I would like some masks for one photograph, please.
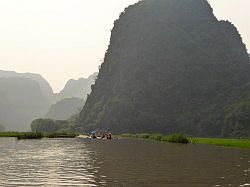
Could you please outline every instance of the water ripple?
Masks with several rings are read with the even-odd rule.
[[[72,139],[61,139],[23,140],[19,141],[9,138],[0,138],[0,186],[5,186],[9,187],[18,186],[46,186],[50,187],[69,186],[141,186],[197,187],[226,186],[249,186],[250,180],[250,151],[242,149],[234,149],[203,145],[180,145],[138,140],[120,140],[108,141],[94,140]]]
[[[97,186],[95,174],[96,169],[93,164],[94,162],[93,155],[94,155],[93,151],[86,147],[84,143],[80,143],[75,140],[69,141],[60,139],[50,140],[47,139],[31,141],[17,141],[13,139],[1,139],[0,146],[1,144],[0,161],[0,186]]]

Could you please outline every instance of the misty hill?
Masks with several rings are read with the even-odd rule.
[[[76,81],[72,80],[68,82],[64,89],[62,90],[60,94],[55,94],[52,89],[48,82],[39,74],[27,73],[18,73],[11,71],[4,71],[0,70],[0,124],[3,124],[6,128],[6,130],[23,131],[30,130],[30,122],[36,118],[44,117],[49,110],[51,105],[57,102],[57,101],[64,100],[56,105],[52,106],[51,110],[49,114],[56,118],[56,117],[64,119],[76,113],[75,110],[83,107],[84,100],[82,100],[91,90],[91,86],[94,82],[96,74],[91,75],[90,77],[86,79],[82,78]],[[80,99],[71,99],[65,100],[63,99],[77,97]],[[67,105],[69,106],[68,111],[66,111]],[[58,107],[62,107],[62,109],[58,109]],[[63,117],[63,113],[65,116]],[[75,102],[78,101],[79,103]]]
[[[19,73],[12,71],[6,71],[0,70],[0,77],[5,78],[3,77],[7,78],[14,77],[29,78],[33,80],[34,80],[39,83],[42,93],[44,97],[49,103],[53,102],[54,98],[54,94],[52,89],[50,85],[47,80],[44,79],[41,75],[32,73]]]
[[[9,124],[13,124],[14,120],[11,116],[13,115],[16,116],[16,115],[11,106],[5,93],[0,90],[0,122],[1,126],[5,126],[4,127],[8,124],[9,126]]]
[[[49,111],[46,115],[45,117],[48,118],[56,120],[64,120],[68,119],[72,116],[80,112],[80,111],[84,105],[85,101],[83,99],[75,98],[68,98],[64,99],[51,106],[50,110]]]
[[[74,97],[84,99],[88,98],[87,97],[87,93],[88,95],[91,91],[91,85],[94,84],[97,73],[95,73],[86,78],[81,78],[77,80],[72,79],[68,81],[63,89],[60,93],[56,94],[56,100],[58,101],[65,98],[70,98]]]
[[[240,35],[235,27],[229,21],[218,21],[214,15],[212,9],[206,0],[144,0],[127,8],[120,16],[119,20],[115,21],[111,35],[110,44],[107,51],[96,82],[81,113],[81,131],[87,131],[93,129],[103,129],[118,133],[156,132],[167,133],[181,132],[198,136],[250,136],[249,118],[250,112],[249,92],[250,88],[250,60]]]
[[[50,85],[47,80],[42,77],[41,75],[32,73],[19,73],[12,71],[8,71],[0,70],[0,78],[7,78],[14,77],[29,78],[39,83],[42,92],[44,97],[49,103],[54,104],[58,101],[62,100],[62,99],[75,97],[79,98],[86,99],[87,95],[91,92],[91,85],[94,84],[96,77],[98,73],[94,73],[87,78],[79,78],[78,80],[70,79],[66,84],[62,91],[59,93],[53,93],[53,91]]]
[[[4,132],[5,131],[5,127],[4,126],[0,124],[0,132]]]
[[[8,131],[12,130],[25,131],[30,130],[30,125],[31,121],[38,117],[43,116],[48,109],[49,105],[48,101],[44,97],[39,84],[35,81],[31,79],[27,78],[15,77],[9,78],[0,78],[0,124],[3,124]]]

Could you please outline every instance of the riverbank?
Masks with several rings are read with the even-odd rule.
[[[250,149],[250,139],[234,139],[212,138],[193,138],[180,134],[169,135],[155,134],[142,133],[140,134],[125,134],[117,135],[114,137],[125,138],[134,138],[149,139],[153,140],[158,141],[173,143],[181,143],[185,144],[189,143],[196,144],[205,144],[221,146],[227,147],[231,147],[246,148]],[[0,137],[15,137],[18,139],[31,139],[52,138],[74,138],[78,136],[80,134],[72,133],[44,133],[22,132],[0,132]]]
[[[120,135],[120,137],[127,138],[135,138],[150,139],[154,140],[159,141],[174,143],[183,143],[202,144],[216,145],[218,146],[231,147],[246,148],[250,149],[250,139],[233,139],[213,138],[194,138],[188,137],[184,135],[180,134],[171,135],[153,134],[141,133],[143,134],[124,134]]]
[[[196,144],[206,144],[222,146],[227,147],[231,147],[246,148],[250,149],[250,139],[230,139],[214,138],[192,138],[191,141],[191,143]]]
[[[144,133],[140,134],[124,134],[120,135],[120,137],[127,138],[136,138],[151,139],[151,140],[167,142],[174,143],[180,143],[185,144],[190,143],[190,139],[186,136],[182,134],[165,135],[159,134],[157,133],[153,134]]]
[[[71,133],[43,133],[27,132],[0,132],[0,137],[16,137],[18,139],[34,139],[51,138],[74,138],[79,134]]]

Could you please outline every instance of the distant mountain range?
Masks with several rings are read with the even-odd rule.
[[[48,117],[56,119],[64,119],[70,116],[79,111],[79,107],[82,108],[84,101],[91,90],[91,86],[95,80],[96,73],[95,73],[87,78],[82,78],[78,80],[72,80],[68,81],[65,87],[61,92],[57,94],[53,93],[53,91],[50,85],[42,76],[38,74],[28,73],[19,73],[12,71],[6,71],[0,70],[0,124],[4,125],[7,131],[26,131],[30,130],[30,124],[34,119],[42,117]],[[56,108],[60,105],[60,109]]]

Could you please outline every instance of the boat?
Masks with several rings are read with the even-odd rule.
[[[90,139],[91,137],[90,136],[81,134],[82,135],[77,136],[77,138]]]
[[[96,134],[94,133],[90,133],[92,134],[82,134],[78,136],[77,137],[77,138],[90,139],[96,139],[109,140],[113,139],[112,134],[110,133],[104,134],[101,136],[96,136]]]

